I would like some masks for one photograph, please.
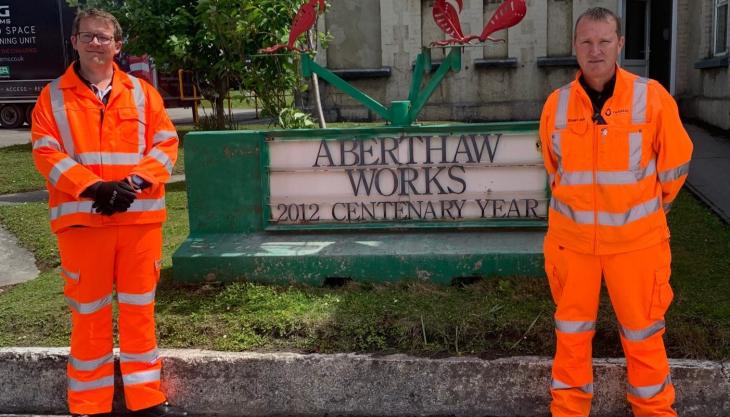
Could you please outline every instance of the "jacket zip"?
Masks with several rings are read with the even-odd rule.
[[[598,214],[597,191],[597,155],[599,146],[600,134],[601,129],[597,119],[592,118],[593,122],[593,138],[592,167],[592,171],[593,185],[592,189],[593,193],[594,217],[594,241],[593,250],[594,254],[597,253],[598,245]],[[591,113],[594,113],[593,109],[593,105],[589,97],[588,100],[591,107]],[[601,108],[598,112],[602,112]]]
[[[593,184],[592,189],[593,193],[594,217],[594,237],[593,254],[598,253],[598,227],[599,229],[598,216],[597,189],[598,152],[604,129],[607,129],[606,125],[599,124],[600,115],[603,114],[603,109],[612,97],[609,97],[603,104],[602,108],[599,109],[598,118],[592,117],[593,123],[593,135],[592,145],[593,149],[592,156],[592,172]],[[589,97],[583,97],[588,99],[591,109],[591,113],[594,113],[593,105]]]
[[[597,141],[599,140],[598,135],[598,124],[594,122],[593,130],[593,134],[592,171],[593,185],[592,189],[593,193],[594,217],[594,239],[593,252],[597,254],[597,245],[598,223],[598,215],[597,192],[597,156],[598,146]]]

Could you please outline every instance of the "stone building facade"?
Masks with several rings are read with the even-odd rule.
[[[728,0],[527,0],[528,11],[524,20],[516,26],[492,35],[506,41],[464,48],[461,72],[449,74],[432,96],[419,117],[423,120],[497,121],[538,119],[542,105],[549,92],[573,80],[577,67],[572,48],[572,28],[579,14],[588,7],[601,6],[614,10],[622,19],[627,41],[621,61],[622,66],[634,72],[659,80],[676,97],[685,116],[699,119],[724,129],[730,129],[730,69],[728,65],[728,46],[730,42]],[[317,61],[332,70],[369,95],[387,106],[393,101],[407,99],[415,60],[422,47],[445,37],[434,23],[431,11],[434,0],[334,0],[319,27],[334,35],[329,47],[318,54]],[[322,83],[323,103],[328,120],[377,120],[376,115],[341,92]],[[464,7],[459,16],[464,33],[479,34],[502,0],[463,0]],[[434,64],[444,56],[444,49],[431,49]]]

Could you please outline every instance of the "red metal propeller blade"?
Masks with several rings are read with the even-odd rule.
[[[494,32],[514,26],[524,18],[527,8],[524,0],[507,0],[500,5],[491,18],[479,38],[483,43]]]
[[[316,20],[316,16],[315,3],[319,0],[310,0],[301,6],[298,11],[293,20],[291,30],[288,41],[288,47],[293,48],[297,38],[311,28],[314,24]]]
[[[435,23],[440,27],[442,31],[454,38],[459,39],[464,37],[460,24],[458,13],[452,5],[444,0],[435,1],[432,11]],[[461,10],[462,4],[461,0],[456,0]]]

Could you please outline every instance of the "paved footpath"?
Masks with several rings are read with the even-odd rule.
[[[703,201],[727,223],[730,223],[730,182],[728,178],[730,171],[730,134],[712,133],[695,125],[687,124],[686,128],[693,141],[694,146],[693,157],[687,182],[688,188]]]

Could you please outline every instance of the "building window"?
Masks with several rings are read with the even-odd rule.
[[[495,42],[487,41],[484,45],[484,58],[508,58],[508,30],[504,29],[494,33],[489,36],[495,39],[503,39],[505,42]],[[480,34],[482,30],[487,24],[496,10],[501,5],[502,1],[500,0],[484,0],[483,7],[483,25],[475,31],[477,35]]]
[[[326,28],[334,37],[326,49],[327,55],[327,67],[331,69],[357,69],[380,68],[382,62],[380,0],[361,0],[356,2],[348,1],[338,1],[328,8],[325,17]]]
[[[548,0],[547,5],[547,57],[564,57],[572,55],[573,13],[573,2],[564,0]]]
[[[713,47],[713,55],[723,55],[727,54],[727,48],[728,4],[728,0],[714,0],[714,9],[713,32],[714,36]]]

